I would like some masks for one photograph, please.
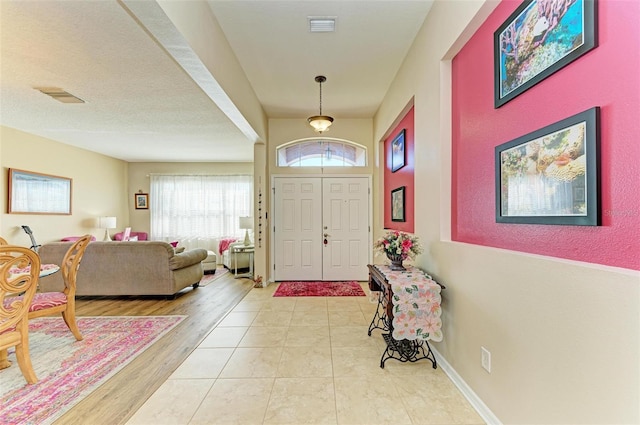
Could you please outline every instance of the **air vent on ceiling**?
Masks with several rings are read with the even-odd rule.
[[[309,31],[313,33],[318,32],[335,32],[336,22],[336,17],[331,17],[323,16],[325,17],[316,16],[308,17],[309,27]]]
[[[85,101],[59,88],[53,87],[33,87],[37,90],[63,103],[85,103]]]

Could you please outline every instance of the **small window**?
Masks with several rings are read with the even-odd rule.
[[[344,141],[316,140],[303,140],[289,143],[278,148],[277,149],[278,166],[283,167],[362,167],[366,166],[366,148],[356,144]]]

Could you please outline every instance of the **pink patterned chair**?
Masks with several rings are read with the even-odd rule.
[[[75,303],[76,283],[77,273],[84,253],[91,239],[91,235],[85,235],[78,240],[68,249],[60,266],[65,287],[62,292],[40,292],[36,293],[30,306],[28,315],[29,319],[45,316],[60,312],[65,322],[70,330],[78,341],[83,339],[76,322],[75,313]]]
[[[8,359],[8,347],[15,347],[15,353],[21,372],[29,384],[37,383],[37,378],[31,362],[29,350],[28,315],[28,306],[36,292],[39,277],[40,259],[36,253],[28,248],[3,244],[0,248],[0,304],[0,354],[0,370],[8,367],[12,364]],[[20,296],[16,296],[17,293],[24,293]]]

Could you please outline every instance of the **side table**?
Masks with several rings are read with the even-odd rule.
[[[442,337],[440,316],[441,312],[441,304],[440,290],[444,288],[419,269],[409,266],[406,271],[393,271],[387,266],[369,265],[369,288],[373,291],[379,291],[378,305],[368,330],[368,336],[375,329],[380,329],[384,332],[382,336],[387,346],[380,360],[380,367],[384,368],[385,361],[391,358],[404,362],[415,362],[422,359],[430,360],[434,369],[437,367],[435,356],[427,340],[441,341]]]
[[[254,245],[239,245],[231,247],[231,253],[234,259],[234,278],[247,277],[253,279],[253,275],[254,255],[255,249]],[[237,259],[238,254],[247,254],[249,258],[249,272],[238,274]]]

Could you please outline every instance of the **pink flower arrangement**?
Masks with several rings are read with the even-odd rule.
[[[409,258],[415,258],[415,256],[423,252],[417,236],[411,235],[407,233],[398,231],[388,231],[386,235],[376,241],[374,245],[374,250],[377,252],[386,254],[388,256],[400,256],[402,260]]]

